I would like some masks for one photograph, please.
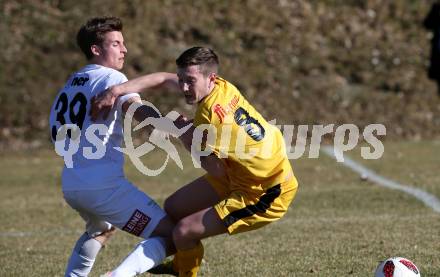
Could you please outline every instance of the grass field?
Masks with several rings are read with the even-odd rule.
[[[372,276],[379,261],[390,256],[404,256],[417,264],[423,276],[440,276],[440,216],[415,198],[400,192],[392,191],[360,180],[359,176],[322,154],[319,159],[304,158],[292,161],[300,184],[299,192],[289,211],[283,219],[260,230],[231,237],[221,236],[205,240],[205,261],[200,276]],[[62,276],[67,259],[74,243],[83,230],[83,223],[79,216],[63,202],[60,187],[61,160],[51,149],[23,153],[1,153],[0,159],[0,276]],[[397,181],[424,189],[440,198],[440,176],[438,166],[440,162],[440,142],[388,142],[385,146],[385,154],[381,160],[365,161],[360,158],[360,152],[352,151],[349,156],[382,175]],[[183,172],[170,162],[165,172],[157,177],[145,177],[127,162],[127,176],[136,184],[162,204],[165,198],[181,185],[200,175],[202,171],[192,169],[192,164],[186,158]],[[118,232],[107,248],[100,253],[91,276],[97,276],[117,265],[140,239]],[[165,157],[160,153],[155,153],[146,158],[150,161],[160,161]]]

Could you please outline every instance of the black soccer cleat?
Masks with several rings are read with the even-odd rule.
[[[147,271],[149,273],[156,275],[165,275],[165,274],[174,276],[178,276],[178,272],[175,271],[173,267],[173,260],[168,260]]]

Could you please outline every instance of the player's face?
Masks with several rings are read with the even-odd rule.
[[[206,76],[201,72],[198,65],[192,65],[184,68],[178,68],[177,74],[179,82],[179,86],[184,94],[186,102],[189,104],[195,104],[199,102],[208,95],[209,95],[214,86],[215,78],[216,76],[214,72]]]
[[[114,31],[104,34],[105,37],[103,42],[100,46],[96,46],[96,50],[95,57],[96,63],[111,68],[118,70],[122,69],[124,64],[124,58],[127,52],[127,48],[125,47],[122,33],[118,31]]]

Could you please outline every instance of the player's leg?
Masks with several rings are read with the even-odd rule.
[[[94,210],[110,222],[125,231],[132,234],[147,239],[137,245],[134,249],[112,273],[112,276],[133,276],[140,274],[161,263],[167,255],[174,253],[174,249],[171,236],[174,226],[173,222],[157,204],[146,194],[127,182],[124,187],[115,192],[108,200],[109,205],[104,204]]]
[[[181,250],[185,250],[190,249],[196,246],[201,239],[225,233],[228,231],[224,223],[220,218],[217,212],[212,206],[203,210],[197,212],[186,217],[179,221],[173,231],[173,240],[177,249]]]
[[[69,259],[65,273],[65,276],[73,277],[74,276],[88,276],[93,266],[95,260],[101,248],[113,234],[115,230],[109,223],[100,220],[92,215],[85,212],[79,212],[87,224],[87,230],[77,241]]]
[[[226,233],[227,229],[214,208],[210,207],[192,214],[180,220],[174,229],[173,234],[173,238],[177,251],[175,258],[176,263],[177,261],[179,272],[179,276],[197,276],[204,253],[203,246],[200,239]]]
[[[205,175],[182,187],[166,199],[164,206],[168,215],[176,221],[178,221],[186,216],[205,209],[214,205],[226,196],[228,192],[228,189],[225,180],[221,180]],[[170,263],[168,262],[150,270],[149,272],[155,274],[172,274],[179,271],[179,263],[175,256],[174,260]],[[201,243],[197,252],[199,252],[200,260],[203,255],[202,247]]]
[[[213,181],[209,180],[207,176],[205,175],[182,187],[166,199],[164,204],[164,208],[168,215],[176,222],[189,215],[212,206],[219,202],[223,198],[226,193],[216,188],[221,186],[212,186]]]
[[[113,270],[111,276],[114,277],[128,277],[135,276],[141,274],[154,267],[161,263],[166,256],[165,250],[167,243],[166,239],[161,237],[152,237],[140,242],[128,256],[122,261],[120,265]]]
[[[161,220],[152,234],[151,237],[139,243],[135,248],[122,262],[115,270],[113,270],[110,276],[115,277],[123,277],[136,276],[137,274],[141,274],[158,265],[167,256],[174,254],[175,250],[171,237],[172,231],[174,227],[174,223],[166,216]],[[167,273],[173,273],[171,271]]]
[[[110,223],[103,221],[92,214],[81,208],[81,198],[78,191],[64,191],[64,197],[67,203],[80,214],[86,223],[86,231],[77,241],[74,247],[68,262],[65,274],[65,276],[87,276],[91,270],[97,255],[102,247],[114,233],[114,229]],[[89,196],[93,197],[94,192],[90,192]]]
[[[175,251],[172,241],[162,238],[171,238],[171,233],[175,225],[170,221],[169,217],[165,217],[156,227],[152,234],[153,237],[141,242],[124,260],[113,272],[113,276],[131,276],[142,273],[154,266],[160,258],[154,258],[154,253],[161,253],[158,244],[166,244],[166,256],[174,253]],[[170,198],[168,198],[165,205],[169,211],[176,211],[173,216],[179,217],[212,205],[218,202],[219,196],[206,181],[203,177],[198,179],[174,193]],[[178,270],[175,261],[173,268],[173,264],[169,264],[160,268],[156,268],[157,273],[163,274],[164,273],[172,274]],[[199,196],[192,199],[197,193]],[[161,238],[157,238],[159,235]]]
[[[90,272],[94,263],[96,257],[98,253],[102,246],[100,242],[91,237],[85,232],[77,241],[69,259],[65,273],[65,277],[87,276]]]
[[[230,234],[249,231],[260,228],[280,218],[284,215],[296,192],[297,184],[290,181],[284,184],[275,186],[267,190],[264,194],[257,196],[248,195],[246,192],[235,191],[230,193],[226,199],[209,208],[203,210],[190,215],[182,219],[177,223],[173,233],[173,238],[177,251],[176,257],[179,267],[179,276],[196,276],[203,254],[203,250],[200,240],[205,238],[228,232]]]
[[[101,243],[102,246],[104,247],[111,237],[115,234],[116,230],[116,229],[113,225],[110,229],[103,232],[99,235],[95,236],[94,239]]]

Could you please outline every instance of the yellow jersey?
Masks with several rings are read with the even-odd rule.
[[[269,188],[292,179],[296,182],[288,182],[297,186],[296,180],[293,174],[290,163],[286,155],[284,139],[279,129],[268,123],[242,95],[236,87],[224,79],[217,77],[214,88],[210,94],[199,102],[194,119],[194,127],[202,127],[205,123],[212,127],[208,132],[215,131],[215,138],[207,141],[206,146],[224,163],[230,190],[242,190],[258,194],[263,193]]]

